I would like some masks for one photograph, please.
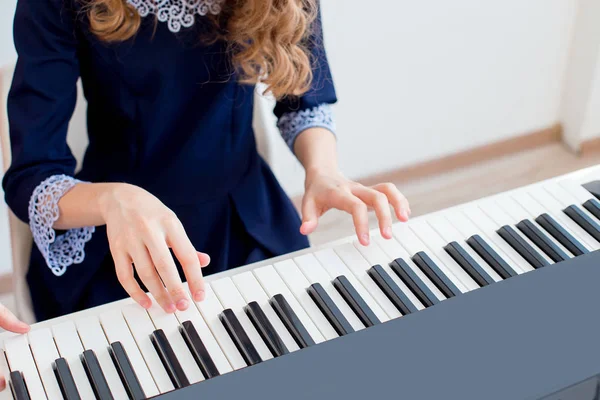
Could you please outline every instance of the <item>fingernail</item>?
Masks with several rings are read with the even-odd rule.
[[[392,228],[390,227],[386,227],[384,230],[384,235],[388,237],[388,238],[392,236]]]
[[[189,305],[189,301],[186,299],[182,299],[177,302],[177,309],[181,311],[183,311],[187,309]]]
[[[369,235],[367,234],[362,234],[361,237],[361,239],[364,245],[368,245],[370,241]]]
[[[172,304],[167,305],[166,310],[167,313],[174,313],[176,311],[176,307],[175,304],[171,303]]]
[[[140,300],[140,304],[143,308],[147,309],[151,307],[151,303],[150,300],[146,299],[141,301]]]
[[[198,302],[203,301],[205,296],[205,292],[201,290],[199,291],[197,291],[194,295],[194,300]]]
[[[401,212],[401,216],[405,219],[409,219],[409,215],[407,211],[406,210],[402,210]]]

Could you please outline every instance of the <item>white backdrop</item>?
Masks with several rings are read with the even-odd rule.
[[[367,3],[363,0],[322,0],[327,47],[340,101],[336,108],[341,166],[347,174],[357,179],[486,144],[549,126],[557,122],[576,3],[568,0],[511,0],[497,1],[463,0],[444,1],[372,0]],[[289,193],[296,194],[302,192],[302,171],[282,147],[274,169]]]
[[[14,12],[15,12],[16,0],[2,0],[2,5],[0,5],[0,66],[13,61],[16,56],[13,43],[12,31]]]

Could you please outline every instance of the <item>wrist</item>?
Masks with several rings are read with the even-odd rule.
[[[342,174],[337,165],[323,165],[321,166],[317,166],[306,168],[305,169],[306,174],[305,179],[306,184],[308,184],[317,177],[322,176],[338,176]]]
[[[115,208],[121,201],[120,199],[122,196],[123,191],[127,189],[128,184],[120,183],[103,183],[98,185],[97,206],[98,210],[104,224],[106,224],[108,216],[110,210]]]

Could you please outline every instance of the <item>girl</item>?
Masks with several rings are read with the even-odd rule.
[[[15,42],[19,57],[8,102],[13,163],[2,180],[7,202],[16,215],[30,225],[35,242],[27,275],[37,320],[43,320],[130,296],[144,308],[152,305],[147,290],[166,312],[186,309],[190,304],[181,280],[187,280],[194,301],[204,299],[203,274],[210,274],[308,247],[307,235],[315,230],[319,217],[331,207],[351,212],[360,243],[369,245],[368,208],[375,209],[383,238],[391,238],[392,204],[397,218],[406,222],[410,213],[409,204],[393,184],[365,187],[344,177],[337,167],[334,121],[330,106],[337,101],[324,47],[318,0],[19,0],[14,23]],[[252,128],[253,92],[258,81],[264,82],[277,101],[275,110],[281,135],[307,171],[301,219],[264,161],[258,155]],[[67,129],[76,101],[76,82],[81,78],[87,103],[89,143],[80,173],[75,174],[75,161],[66,142]]]

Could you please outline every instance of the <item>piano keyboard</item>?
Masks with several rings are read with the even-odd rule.
[[[155,397],[274,359],[347,335],[432,307],[450,298],[600,249],[600,167],[595,167],[437,212],[393,225],[393,240],[386,240],[373,233],[372,245],[363,248],[352,236],[324,245],[207,277],[206,299],[174,314],[165,314],[156,304],[148,312],[129,299],[36,324],[27,335],[2,334],[0,364],[11,389],[0,392],[0,399],[142,399]],[[197,387],[201,398],[201,383]]]

